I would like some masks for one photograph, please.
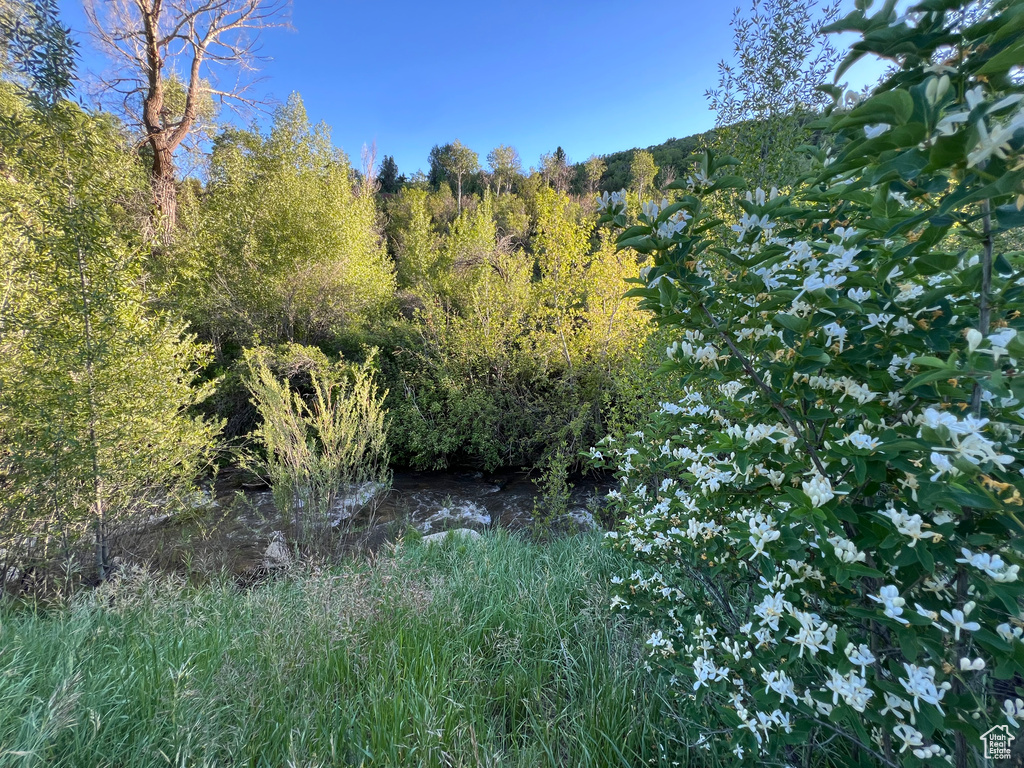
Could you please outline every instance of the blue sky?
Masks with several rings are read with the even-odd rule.
[[[376,141],[379,158],[393,154],[403,174],[426,168],[430,147],[457,139],[480,153],[482,163],[488,151],[501,142],[517,147],[525,166],[536,165],[541,154],[561,145],[573,161],[704,131],[715,123],[703,93],[717,83],[717,62],[732,55],[731,16],[736,3],[701,0],[631,2],[599,0],[580,2],[480,0],[473,2],[349,2],[338,0],[293,0],[290,30],[272,29],[263,35],[261,77],[255,93],[281,102],[294,90],[301,94],[311,119],[331,125],[334,142],[348,153],[357,167],[362,144]],[[62,15],[83,43],[83,69],[100,70],[105,63],[89,49],[81,0],[61,0]],[[862,67],[850,81],[858,86],[876,79],[879,66]]]

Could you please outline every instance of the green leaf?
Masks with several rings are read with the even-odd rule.
[[[650,253],[656,247],[648,235],[633,237],[616,242],[617,249],[632,248],[642,253]]]
[[[1000,230],[1007,230],[1024,226],[1024,211],[1017,208],[1015,203],[998,206],[995,210],[995,216],[997,224]]]
[[[1006,72],[1012,68],[1024,64],[1024,39],[1009,46],[995,55],[978,70],[978,74],[984,75],[1001,74]]]
[[[743,177],[732,175],[720,177],[709,189],[709,191],[717,191],[731,189],[744,189],[747,185]]]
[[[946,368],[925,372],[916,376],[902,388],[902,391],[909,392],[920,386],[936,381],[952,378],[961,374],[956,369]]]
[[[616,239],[616,243],[619,244],[626,240],[643,235],[649,235],[652,231],[652,227],[645,225],[634,225],[622,232]]]
[[[909,92],[902,90],[892,90],[883,92],[868,99],[860,104],[848,115],[837,123],[836,130],[851,127],[858,127],[869,124],[885,123],[891,125],[902,125],[908,122],[913,112],[913,99]]]
[[[806,318],[799,318],[793,315],[783,313],[774,316],[772,319],[773,324],[800,334],[804,333],[810,327],[810,321]]]

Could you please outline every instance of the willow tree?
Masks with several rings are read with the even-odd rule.
[[[377,225],[376,196],[357,193],[353,171],[346,155],[333,147],[327,126],[310,124],[301,100],[296,93],[276,112],[273,127],[267,136],[248,131],[227,131],[216,139],[211,160],[210,180],[192,237],[175,256],[181,280],[177,296],[200,330],[217,344],[286,341],[320,343],[376,320],[394,296],[395,274]]]
[[[166,236],[173,230],[177,216],[177,198],[175,152],[197,125],[205,104],[214,99],[233,106],[254,103],[247,93],[251,83],[241,77],[255,65],[260,30],[283,25],[287,0],[112,0],[100,3],[86,0],[85,9],[99,47],[106,52],[115,68],[114,73],[101,79],[101,88],[106,94],[118,96],[125,117],[139,129],[142,145],[148,146],[151,159],[150,172],[153,212]]]
[[[108,564],[107,541],[111,524],[159,503],[164,505],[176,489],[184,489],[209,461],[215,426],[187,414],[203,393],[192,385],[205,359],[204,351],[183,334],[181,324],[150,309],[143,271],[144,250],[132,233],[123,200],[146,181],[129,153],[122,148],[116,127],[108,117],[89,113],[65,99],[49,105],[20,95],[10,83],[0,83],[0,131],[4,137],[0,160],[0,320],[0,547],[8,557],[49,562],[91,531],[95,534],[97,570],[104,577]],[[17,571],[1,567],[0,582]]]

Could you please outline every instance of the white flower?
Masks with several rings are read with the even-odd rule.
[[[878,448],[880,441],[876,438],[860,431],[849,434],[842,440],[855,448],[872,451]]]
[[[862,329],[867,330],[873,327],[877,327],[882,331],[895,316],[895,315],[887,313],[869,313],[867,316],[869,323]]]
[[[866,666],[874,663],[876,659],[868,646],[864,644],[857,646],[850,642],[846,647],[844,652],[852,664],[861,668],[861,675],[865,675],[865,670]]]
[[[956,562],[970,565],[983,571],[994,580],[1001,583],[1011,583],[1017,580],[1020,567],[1016,565],[1011,565],[1003,560],[1000,555],[996,554],[981,553],[973,554],[966,548],[962,548],[962,558],[958,558]]]
[[[912,698],[915,710],[919,712],[919,700],[935,705],[944,715],[940,702],[949,688],[949,683],[944,683],[937,687],[934,682],[935,674],[935,668],[931,666],[925,667],[919,667],[914,664],[904,663],[904,667],[907,672],[908,678],[898,678],[899,682]]]
[[[906,509],[896,510],[894,505],[879,513],[887,516],[892,522],[899,533],[912,539],[909,546],[913,548],[919,540],[932,538],[937,536],[936,532],[922,531],[923,520],[919,514],[909,515]]]
[[[923,735],[911,726],[904,724],[899,724],[893,728],[893,734],[903,743],[899,751],[902,754],[908,748],[923,745]]]
[[[979,134],[979,140],[976,146],[968,155],[968,167],[972,167],[986,161],[993,156],[1003,159],[1007,158],[1007,153],[1010,149],[1010,142],[1017,128],[1013,123],[1000,125],[996,124],[990,133],[985,120],[981,119],[976,124]]]
[[[969,352],[973,352],[977,349],[983,338],[982,334],[978,329],[971,328],[966,331],[966,339],[968,343],[968,348]]]
[[[626,193],[624,189],[619,191],[611,193],[603,192],[598,201],[598,210],[601,211],[617,212],[620,208],[624,209],[626,204]]]
[[[871,291],[857,287],[849,290],[848,292],[848,296],[853,302],[861,303],[871,297]]]
[[[934,408],[929,407],[915,419],[915,423],[920,426],[924,426],[934,430],[944,426],[952,432],[959,429],[959,423],[956,417],[952,414],[946,411],[940,411]],[[918,437],[922,436],[919,430]]]
[[[905,317],[899,317],[893,325],[893,329],[896,334],[903,334],[911,332],[914,328],[914,325]]]
[[[858,550],[853,542],[844,538],[838,536],[828,537],[827,541],[833,546],[836,556],[841,562],[849,564],[866,561],[866,554]]]
[[[774,671],[768,672],[762,665],[761,670],[761,675],[766,684],[765,692],[774,691],[783,700],[790,698],[795,705],[798,702],[793,681],[784,671]]]
[[[944,474],[948,473],[956,476],[959,472],[947,456],[943,454],[933,451],[930,455],[930,461],[938,471],[930,477],[931,482],[935,482]]]
[[[1024,719],[1024,701],[1020,697],[1015,699],[1005,699],[1002,711],[1007,719],[1014,728],[1019,728],[1020,724],[1016,718]]]
[[[865,678],[857,675],[852,671],[845,675],[840,675],[835,669],[829,669],[830,679],[825,682],[825,687],[833,692],[833,704],[837,704],[839,697],[843,698],[844,702],[856,711],[861,712],[865,711],[869,699],[873,696],[873,692],[867,687]]]
[[[901,709],[911,714],[911,723],[915,722],[914,713],[911,702],[908,701],[888,692],[884,692],[883,695],[887,706],[881,710],[879,714],[883,716],[891,712],[896,717],[900,719],[905,719],[901,711]]]
[[[903,206],[908,206],[910,202],[904,193],[896,190],[890,189],[889,192],[889,197],[896,201],[899,204]]]
[[[966,657],[960,659],[959,666],[961,671],[980,671],[985,669],[986,665],[984,659],[980,658],[980,657],[973,660]]]
[[[654,221],[660,210],[658,203],[651,201],[647,201],[642,203],[641,207],[643,215]],[[665,202],[667,207],[667,199]]]
[[[749,524],[751,534],[748,540],[754,546],[755,554],[764,554],[764,545],[778,539],[781,535],[779,531],[774,529],[774,519],[770,516],[765,516],[759,513],[750,517]]]
[[[905,601],[899,594],[898,587],[890,585],[881,587],[878,595],[867,595],[870,599],[883,605],[885,615],[903,624],[910,624],[906,619],[901,618]]]
[[[809,651],[810,655],[815,656],[821,649],[831,652],[837,629],[826,622],[821,622],[817,614],[796,610],[791,610],[790,615],[796,618],[801,626],[795,635],[788,636],[786,640],[800,647],[798,656],[802,657],[805,650]]]
[[[966,614],[969,614],[970,610],[965,612],[959,609],[954,609],[950,612],[943,609],[940,613],[942,618],[952,625],[954,633],[955,640],[959,641],[961,630],[976,631],[981,628],[979,623],[966,621]],[[964,562],[959,559],[958,562]]]
[[[825,477],[819,474],[815,474],[810,481],[806,481],[802,482],[802,487],[804,492],[810,499],[813,508],[819,508],[835,497],[830,481]]]
[[[834,340],[838,341],[840,355],[843,351],[847,334],[847,330],[835,322],[831,322],[822,328],[827,335],[826,346],[831,346]]]
[[[886,132],[891,126],[888,124],[881,123],[877,124],[864,126],[864,131],[867,138],[870,139],[876,138]]]
[[[775,593],[770,595],[766,595],[758,605],[754,609],[753,613],[760,618],[762,626],[767,626],[773,631],[778,631],[779,627],[779,620],[791,606],[781,593]]]
[[[1017,331],[1012,328],[1004,328],[996,332],[989,334],[988,339],[993,347],[1005,347],[1017,336]]]
[[[900,391],[891,391],[883,398],[884,402],[892,408],[898,408],[901,403],[905,400],[905,396]]]
[[[1008,623],[1004,623],[997,626],[997,634],[1007,642],[1012,643],[1015,639],[1024,642],[1024,629],[1018,626],[1014,627]]]

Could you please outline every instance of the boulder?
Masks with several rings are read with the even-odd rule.
[[[279,568],[284,567],[290,564],[292,560],[292,556],[286,544],[284,536],[280,531],[275,531],[272,535],[269,543],[263,555],[262,562],[263,566],[267,568]]]
[[[424,546],[431,546],[442,543],[450,536],[454,539],[473,540],[477,540],[482,538],[481,534],[474,530],[466,528],[459,528],[427,535],[422,538],[422,542]]]

